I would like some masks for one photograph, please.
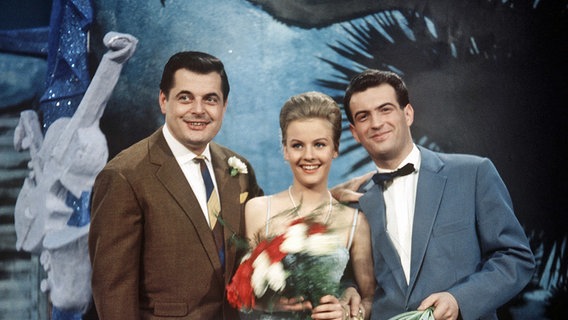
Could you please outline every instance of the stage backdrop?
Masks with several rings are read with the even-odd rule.
[[[103,118],[102,126],[108,137],[111,155],[150,133],[163,123],[157,102],[160,71],[170,55],[181,50],[198,50],[210,53],[224,60],[232,87],[225,121],[216,141],[239,152],[251,161],[266,192],[273,193],[286,188],[292,179],[288,166],[282,158],[278,125],[279,109],[288,97],[305,91],[316,90],[329,94],[340,101],[350,76],[366,68],[388,69],[401,74],[407,83],[415,113],[413,133],[417,143],[438,151],[472,153],[490,158],[494,162],[510,190],[518,217],[529,235],[539,262],[539,270],[529,291],[542,301],[555,287],[566,288],[566,190],[567,170],[560,163],[563,151],[567,149],[566,74],[568,50],[566,1],[405,1],[331,1],[205,0],[177,1],[95,0],[96,22],[92,33],[93,46],[108,31],[131,33],[140,40],[136,54],[128,63]],[[340,148],[340,156],[333,164],[330,186],[373,169],[365,152],[345,129]]]
[[[514,198],[518,215],[523,223],[532,227],[542,226],[563,216],[561,184],[567,170],[559,165],[562,150],[566,150],[566,76],[566,1],[540,1],[521,4],[504,1],[431,1],[425,6],[422,1],[410,1],[403,5],[396,1],[350,1],[348,6],[342,1],[261,1],[207,0],[175,1],[95,0],[96,23],[93,27],[91,42],[95,55],[104,53],[100,39],[108,30],[129,33],[140,39],[136,53],[125,67],[117,88],[103,116],[102,127],[108,138],[111,155],[147,135],[164,122],[158,104],[158,86],[163,66],[172,53],[182,50],[198,50],[208,52],[222,59],[226,66],[231,84],[228,109],[222,130],[215,140],[240,152],[252,162],[261,184],[268,193],[280,191],[290,185],[291,175],[281,153],[278,120],[279,109],[289,96],[311,90],[323,91],[340,101],[347,82],[354,73],[369,67],[393,70],[403,76],[409,88],[415,113],[414,135],[417,143],[436,150],[477,154],[491,158],[499,169]],[[363,149],[356,145],[348,131],[343,131],[340,158],[335,161],[330,180],[331,185],[373,169]]]
[[[566,295],[567,260],[565,247],[568,222],[566,216],[567,169],[560,164],[567,146],[566,78],[568,49],[567,0],[514,1],[502,0],[479,1],[451,0],[372,1],[248,0],[93,0],[94,22],[90,30],[91,59],[93,71],[105,50],[101,40],[108,31],[128,33],[140,39],[136,52],[126,65],[102,119],[101,127],[107,138],[111,156],[154,131],[164,122],[158,104],[158,86],[163,66],[171,55],[182,50],[204,51],[219,57],[225,64],[231,85],[227,111],[222,129],[216,140],[240,153],[250,160],[265,191],[270,194],[287,188],[293,177],[282,157],[278,124],[279,109],[289,96],[316,89],[332,96],[339,102],[351,76],[367,67],[396,71],[406,80],[415,112],[413,131],[416,143],[437,151],[467,153],[488,157],[495,163],[510,191],[518,217],[530,237],[539,262],[539,270],[524,296],[537,302],[534,313],[516,312],[514,319],[531,319],[544,313],[544,300],[557,289]],[[356,144],[347,128],[342,135],[339,158],[334,161],[329,186],[374,169],[365,151]],[[25,79],[30,87],[38,88],[31,80],[44,72],[41,59],[23,56],[33,68]],[[12,94],[27,94],[11,82]],[[11,56],[3,59],[6,68],[15,66]]]

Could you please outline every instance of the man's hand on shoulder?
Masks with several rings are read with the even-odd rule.
[[[370,180],[375,173],[375,170],[365,174],[351,179],[345,182],[339,184],[335,186],[330,190],[333,196],[337,201],[347,203],[358,202],[363,193],[359,192],[358,191],[364,183]]]

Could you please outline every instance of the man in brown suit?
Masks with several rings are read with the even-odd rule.
[[[246,200],[263,194],[251,166],[243,157],[212,141],[219,130],[226,110],[229,85],[222,62],[213,56],[198,52],[181,52],[172,56],[165,67],[160,85],[159,103],[166,120],[165,125],[151,135],[123,151],[108,163],[96,179],[92,197],[92,217],[89,238],[89,251],[93,270],[92,283],[94,301],[100,319],[162,319],[169,316],[178,319],[236,319],[238,314],[226,302],[224,289],[237,266],[237,248],[231,240],[235,233],[242,234],[242,214]],[[195,160],[195,156],[204,156],[220,202],[220,212],[208,212],[206,189],[199,164]],[[224,257],[219,255],[212,228],[215,223],[210,214],[223,217],[217,223],[221,223],[224,242]],[[228,163],[230,157],[237,157],[241,166]]]

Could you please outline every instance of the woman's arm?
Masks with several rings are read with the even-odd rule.
[[[374,267],[371,246],[370,230],[368,222],[365,216],[362,212],[359,212],[359,216],[353,240],[352,246],[350,250],[350,255],[354,271],[355,281],[356,281],[361,299],[362,314],[365,319],[369,319],[373,300],[374,291],[376,286],[374,276]],[[359,314],[359,310],[351,310],[351,316],[355,317]]]

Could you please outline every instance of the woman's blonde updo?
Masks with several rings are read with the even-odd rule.
[[[290,97],[284,104],[280,113],[280,130],[281,128],[282,145],[285,146],[287,137],[286,132],[289,124],[293,121],[317,118],[326,120],[332,125],[332,135],[335,151],[339,151],[339,144],[341,132],[341,110],[335,101],[327,95],[319,92],[312,91]]]

